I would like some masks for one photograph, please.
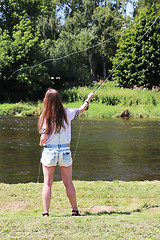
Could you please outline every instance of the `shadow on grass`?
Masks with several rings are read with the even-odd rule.
[[[142,212],[140,210],[138,211],[134,211],[128,212],[126,211],[122,212],[124,211],[117,212],[119,211],[115,212],[117,211],[112,211],[110,212],[104,211],[96,213],[88,212],[88,211],[83,214],[82,216],[93,216],[94,214],[94,216],[109,215],[115,214],[116,215],[129,215],[134,212]]]
[[[80,215],[81,217],[88,216],[97,216],[112,215],[131,215],[133,213],[141,213],[143,211],[148,210],[154,208],[158,208],[160,207],[159,205],[155,205],[151,206],[145,204],[141,207],[143,208],[138,208],[134,210],[128,211],[118,211],[114,210],[106,211],[102,210],[102,211],[93,212],[93,210],[92,209],[85,211],[87,212],[81,213],[80,211]],[[76,216],[68,215],[67,213],[67,215],[57,216],[58,217],[78,217]]]
[[[144,205],[140,210],[138,207],[138,209],[130,211],[113,211],[115,210],[111,211],[105,211],[93,212],[87,211],[83,214],[81,215],[84,216],[94,216],[109,215],[113,215],[111,214],[120,215],[131,215],[132,213],[141,212],[145,210],[151,209],[152,208],[156,208],[160,207],[160,206],[157,205],[153,206]]]
[[[97,216],[110,215],[114,214],[115,215],[129,215],[134,212],[142,212],[140,211],[136,210],[138,211],[134,211],[128,212],[126,211],[122,212],[124,211],[118,212],[119,211],[115,212],[117,211],[106,212],[108,211],[103,211],[95,213],[94,211],[94,213],[92,212],[87,211],[84,213],[80,213],[81,218],[82,217],[87,216]],[[72,217],[74,216],[68,215],[65,216],[68,217]],[[74,217],[76,217],[75,215]]]

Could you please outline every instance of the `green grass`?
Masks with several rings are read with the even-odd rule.
[[[117,105],[113,106],[100,103],[92,102],[91,101],[89,108],[89,110],[84,112],[81,116],[81,117],[85,117],[98,118],[96,117],[103,118],[112,118],[119,117],[123,111],[128,110],[131,116],[131,117],[136,118],[142,117],[147,118],[160,118],[160,103],[156,106],[145,106],[141,105],[135,106],[129,106]],[[0,115],[7,115],[28,116],[36,116],[40,114],[42,110],[43,105],[44,104],[39,102],[38,104],[28,103],[21,103],[13,104],[5,103],[0,105]],[[64,103],[65,108],[66,107],[73,108],[78,108],[83,103],[80,101],[75,101],[77,102],[72,102]]]
[[[83,117],[87,117],[96,118],[96,117],[103,118],[111,118],[120,117],[121,113],[127,110],[128,110],[132,118],[141,118],[139,117],[148,118],[160,118],[160,104],[159,104],[156,106],[145,106],[141,105],[135,106],[128,106],[118,105],[112,106],[99,103],[97,103],[91,102],[89,106],[89,110],[84,112],[81,116]],[[71,103],[65,103],[64,105],[65,107],[74,108],[78,107],[83,103],[79,102],[75,102]]]
[[[160,181],[129,182],[113,181],[114,182],[98,181],[92,182],[78,181],[74,181],[77,193],[77,198],[80,211],[82,215],[81,217],[71,217],[71,209],[62,182],[54,182],[52,190],[53,194],[50,211],[50,218],[45,218],[41,217],[42,209],[41,193],[42,189],[42,184],[31,183],[25,184],[0,184],[0,233],[1,239],[87,239],[127,239],[133,239],[137,240],[142,239],[160,239],[160,233],[159,229],[160,219]]]
[[[103,83],[102,87],[97,90],[94,97],[93,102],[104,103],[102,104],[114,106],[116,105],[131,106],[136,106],[140,105],[147,106],[158,106],[156,105],[160,103],[160,92],[157,90],[149,91],[151,90],[143,89],[140,90],[136,89],[122,89],[116,86],[116,82],[108,82],[104,84]],[[78,101],[76,100],[84,101],[86,98],[89,92],[92,91],[96,90],[96,89],[99,84],[94,85],[96,86],[85,88],[87,87],[81,87],[77,88],[69,89],[61,93],[64,100],[68,102]]]
[[[14,115],[29,116],[38,115],[40,114],[43,107],[43,103],[42,102],[34,103],[30,102],[26,103],[22,101],[23,102],[15,103],[6,103],[0,104],[0,115]]]
[[[156,90],[151,91],[142,89],[141,90],[135,89],[134,90],[128,89],[121,89],[117,87],[115,82],[108,82],[103,85],[95,94],[95,96],[90,104],[89,110],[82,114],[82,117],[90,117],[94,118],[95,117],[108,118],[117,117],[121,116],[121,113],[128,110],[131,117],[136,118],[140,117],[149,118],[160,118],[160,93]],[[5,103],[0,105],[0,115],[18,115],[27,116],[38,115],[41,113],[43,106],[43,102],[33,103],[30,102],[26,103],[20,102],[15,104],[11,104]],[[88,93],[95,90],[98,85],[88,88],[86,87],[82,87],[70,89],[64,91],[60,91],[65,107],[79,107],[84,101],[87,97]]]

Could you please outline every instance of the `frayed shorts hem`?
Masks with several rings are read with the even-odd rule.
[[[55,163],[57,164],[52,163],[54,164],[50,163],[48,164],[44,161],[40,161],[42,165],[43,165],[47,167],[54,167],[52,166],[57,167],[55,166],[64,167],[68,167],[72,165],[72,163],[63,165],[64,164]]]

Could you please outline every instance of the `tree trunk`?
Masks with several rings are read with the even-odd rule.
[[[95,78],[95,74],[93,68],[92,54],[91,52],[89,55],[89,61],[90,69],[91,77]]]
[[[105,42],[104,30],[102,33],[102,42],[103,40],[102,49],[102,55],[103,69],[103,77],[105,81],[106,79],[106,67],[105,54],[105,45],[104,40]]]
[[[106,75],[106,63],[104,59],[104,56],[103,58],[103,77],[105,81],[107,76]]]
[[[3,70],[1,70],[0,83],[0,99],[1,101],[5,99],[3,99],[4,97],[4,75]]]

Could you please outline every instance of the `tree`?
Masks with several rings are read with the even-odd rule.
[[[1,76],[0,80],[1,90],[1,99],[9,100],[13,101],[16,100],[26,99],[28,98],[33,99],[39,97],[43,87],[49,80],[49,76],[45,72],[45,66],[38,66],[38,67],[25,70],[27,68],[33,65],[36,65],[41,58],[40,53],[43,51],[38,33],[35,34],[30,20],[26,20],[25,17],[21,19],[20,23],[15,25],[12,34],[12,39],[9,35],[8,31],[6,30],[1,34],[0,51],[1,56],[0,65],[0,70]],[[16,71],[21,68],[23,70]],[[17,72],[14,74],[12,73]]]
[[[57,58],[65,56],[71,53],[77,52],[89,47],[92,40],[87,39],[89,33],[87,25],[88,23],[84,13],[79,10],[75,11],[72,16],[68,16],[64,24],[61,28],[60,34],[58,39],[50,42],[50,48],[49,52],[50,52],[52,58]],[[88,84],[90,83],[89,65],[88,56],[89,52],[81,52],[83,53],[72,54],[66,58],[61,61],[55,62],[53,60],[52,67],[52,73],[51,73],[53,77],[59,76],[61,80],[53,82],[59,87],[70,86],[70,87],[79,85]]]
[[[140,86],[144,86],[150,88],[154,85],[160,85],[159,81],[160,75],[160,21],[158,18],[157,21],[144,37],[138,44],[136,47],[129,55],[121,64],[115,72],[114,75],[115,79],[118,79],[120,86],[127,87],[132,87],[135,85]],[[141,37],[144,34],[154,21],[157,15],[151,13],[156,11],[157,7],[153,4],[149,9],[149,7],[143,8],[143,11],[139,13],[139,15],[134,19],[134,23],[136,23],[132,27],[127,29],[124,35],[120,39],[118,46],[118,50],[116,56],[114,60],[114,68],[118,64]]]
[[[3,56],[0,61],[0,80],[1,100],[6,100],[17,101],[23,99],[27,99],[36,100],[37,98],[41,98],[41,94],[45,91],[45,88],[51,84],[50,78],[46,70],[46,67],[42,65],[32,68],[29,67],[35,65],[44,60],[45,52],[45,43],[42,38],[42,34],[37,30],[36,26],[40,17],[46,17],[48,12],[54,12],[52,8],[54,1],[48,0],[17,0],[19,1],[11,0],[2,0],[0,7],[1,13],[0,32],[1,30],[0,39],[1,37],[0,50],[1,56]]]
[[[58,89],[66,87],[71,87],[81,85],[88,85],[94,80],[105,78],[112,67],[112,59],[115,55],[119,38],[114,36],[118,33],[121,26],[125,21],[125,11],[127,2],[131,0],[60,0],[2,0],[0,6],[1,17],[0,26],[0,52],[3,57],[0,61],[0,83],[3,93],[1,99],[18,100],[22,98],[34,100],[39,97],[49,85]],[[40,61],[46,64],[39,65]],[[49,59],[54,59],[51,61],[46,61]]]
[[[106,79],[107,75],[107,74],[112,67],[112,65],[111,58],[115,55],[116,51],[117,42],[115,37],[113,37],[118,31],[120,27],[122,22],[122,18],[118,12],[116,10],[112,11],[111,8],[112,8],[109,4],[106,8],[106,6],[100,6],[95,9],[93,16],[93,20],[95,25],[98,29],[97,33],[99,42],[101,42],[101,44],[99,48],[99,52],[101,56],[102,60],[103,72],[103,78]],[[106,41],[111,38],[113,38],[109,41]]]
[[[74,56],[70,57],[70,59],[64,61],[66,65],[73,60],[73,64],[72,64],[70,70],[71,72],[76,64],[76,69],[81,69],[81,73],[86,73],[84,76],[81,74],[82,82],[87,82],[83,80],[87,73],[90,75],[88,79],[98,79],[103,78],[105,79],[108,72],[112,67],[111,58],[115,55],[117,42],[118,39],[113,37],[117,33],[122,23],[123,19],[121,11],[122,7],[119,0],[117,4],[109,1],[94,1],[88,0],[80,1],[60,1],[62,5],[65,16],[65,22],[62,26],[59,37],[57,41],[54,45],[57,50],[52,52],[63,52],[63,55],[66,55],[72,52],[77,51],[82,51],[81,54],[77,54],[78,58]],[[80,83],[76,79],[76,75],[74,76],[75,82]],[[107,39],[112,37],[112,40],[107,42]],[[91,47],[97,45],[97,47]],[[89,80],[88,84],[91,82]]]

